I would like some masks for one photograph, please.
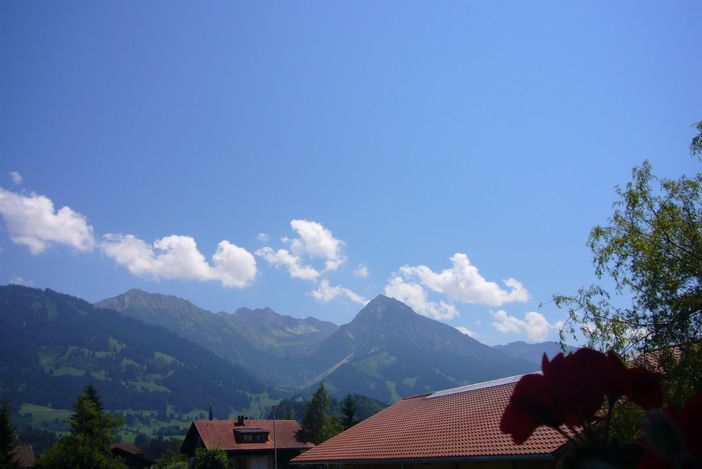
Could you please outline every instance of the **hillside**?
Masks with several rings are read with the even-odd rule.
[[[161,326],[208,349],[219,356],[255,375],[270,387],[295,387],[308,377],[305,366],[298,357],[315,351],[320,343],[337,329],[337,325],[311,318],[299,319],[279,315],[269,308],[253,310],[241,308],[234,314],[209,312],[184,299],[169,295],[150,293],[139,290],[131,290],[116,297],[103,300],[95,304],[101,308],[110,308],[146,323]]]
[[[261,409],[269,403],[260,382],[244,370],[205,349],[162,328],[125,317],[114,310],[96,308],[83,300],[49,290],[41,290],[17,286],[2,286],[0,291],[0,398],[7,398],[15,408],[24,403],[24,410],[68,409],[82,388],[90,382],[97,388],[107,409],[124,410],[144,416],[156,417],[162,424],[193,411],[204,411],[211,405],[227,413],[248,412],[254,407]]]
[[[528,343],[521,341],[517,341],[502,345],[495,345],[494,348],[514,358],[522,358],[541,367],[542,358],[544,353],[550,358],[563,351],[559,342],[554,342]],[[571,352],[577,349],[571,346],[566,346],[566,351]]]
[[[349,324],[343,326],[324,342],[310,359],[310,363],[318,372],[317,379],[307,382],[308,386],[314,386],[322,378],[332,391],[359,393],[386,402],[391,402],[405,396],[420,394],[446,388],[528,372],[538,368],[525,360],[512,358],[495,349],[489,347],[445,324],[419,315],[406,305],[396,300],[380,295],[363,308]]]
[[[258,351],[271,351],[281,356],[292,355],[307,355],[316,351],[320,344],[337,330],[338,326],[330,322],[310,317],[304,319],[300,319],[278,314],[269,308],[258,309],[240,308],[232,315],[226,316]]]

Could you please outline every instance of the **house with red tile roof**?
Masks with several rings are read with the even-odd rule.
[[[34,467],[35,461],[35,455],[33,449],[31,445],[21,445],[16,448],[14,459],[20,468],[30,468]]]
[[[142,450],[137,446],[131,443],[123,442],[118,443],[114,443],[110,445],[110,452],[119,459],[130,469],[138,469],[149,468],[155,463],[145,457]]]
[[[249,420],[241,416],[236,420],[197,420],[192,423],[181,446],[181,452],[186,454],[190,457],[194,456],[196,448],[219,449],[224,450],[230,459],[234,459],[237,469],[265,469],[274,468],[276,458],[278,468],[287,468],[290,460],[304,450],[312,448],[314,444],[305,440],[301,427],[295,420]]]
[[[482,468],[530,468],[555,467],[555,460],[568,442],[563,436],[551,428],[541,427],[522,445],[516,445],[510,436],[501,432],[499,428],[500,420],[520,376],[515,376],[404,399],[293,459],[292,464],[330,464],[350,468],[367,469],[374,466],[390,469],[394,467],[405,469]]]

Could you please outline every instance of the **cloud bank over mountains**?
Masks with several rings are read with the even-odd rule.
[[[208,263],[204,255],[200,252],[194,239],[188,236],[170,235],[157,240],[153,244],[149,244],[131,234],[105,234],[101,246],[106,255],[125,267],[134,275],[147,278],[186,279],[203,281],[212,280],[220,281],[224,287],[243,288],[251,284],[255,279],[257,271],[255,258],[249,251],[226,240],[220,241],[215,252],[212,256],[212,264]]]
[[[279,249],[276,251],[270,247],[266,246],[255,251],[255,254],[268,262],[272,266],[279,268],[283,267],[287,269],[291,278],[296,278],[308,280],[314,280],[318,278],[320,274],[316,269],[311,266],[303,264],[300,257],[294,255],[286,249]]]
[[[363,306],[370,300],[342,285],[333,285],[328,278],[330,274],[341,269],[347,262],[346,243],[319,222],[302,219],[291,219],[290,228],[295,235],[280,237],[281,247],[266,245],[252,252],[227,240],[221,240],[209,259],[201,252],[194,237],[172,234],[148,243],[133,234],[107,233],[96,239],[95,230],[88,222],[87,217],[67,206],[56,209],[52,200],[46,196],[22,190],[12,191],[0,187],[0,214],[4,220],[9,239],[14,243],[24,246],[34,255],[39,255],[56,246],[64,246],[79,252],[99,251],[135,276],[153,280],[164,279],[216,281],[226,288],[246,288],[255,282],[259,273],[256,257],[275,268],[286,270],[290,278],[313,282],[314,288],[307,293],[317,302],[326,303],[341,299]],[[464,253],[458,252],[449,258],[451,265],[437,272],[425,265],[403,265],[387,279],[383,293],[407,304],[419,313],[437,320],[450,321],[460,316],[458,305],[464,304],[498,308],[510,303],[524,303],[530,301],[530,294],[522,282],[510,277],[500,283],[486,279]],[[490,313],[492,317],[491,327],[499,333],[522,335],[539,342],[563,326],[561,322],[551,323],[539,312],[529,311],[521,319],[502,310]],[[370,273],[366,264],[358,264],[349,274],[358,279],[366,279]],[[259,232],[255,239],[269,245],[272,236]],[[21,185],[23,178],[18,172],[11,175],[14,185]],[[463,333],[476,336],[474,331],[464,327],[457,327]]]
[[[43,195],[15,192],[0,188],[0,211],[12,242],[25,246],[35,255],[43,254],[50,246],[61,245],[84,252],[98,248],[108,257],[137,277],[152,279],[170,279],[208,281],[218,281],[226,288],[245,288],[255,281],[258,271],[255,255],[246,249],[227,240],[220,241],[209,262],[192,236],[168,235],[149,243],[132,234],[110,233],[103,235],[101,241],[96,241],[93,227],[87,223],[87,217],[66,206],[56,210],[51,199]],[[287,269],[291,278],[316,281],[325,274],[339,269],[346,261],[345,244],[320,223],[301,219],[294,219],[289,224],[297,236],[281,240],[290,247],[275,250],[267,246],[256,250],[255,254],[272,266]],[[338,298],[344,298],[359,304],[365,304],[368,300],[349,289],[341,286],[332,286],[323,278],[315,290],[309,293],[318,301],[326,303]],[[318,270],[306,262],[320,259],[324,265]],[[22,176],[14,171],[11,175],[14,184],[21,184]],[[262,242],[270,241],[268,235],[259,232],[257,239]],[[367,276],[367,269],[360,271]]]
[[[310,295],[316,300],[322,303],[327,303],[338,298],[345,298],[357,304],[365,305],[369,300],[343,286],[331,286],[327,278],[323,278],[327,273],[338,270],[346,261],[347,257],[344,251],[346,243],[339,239],[335,238],[331,231],[318,222],[300,219],[295,219],[290,222],[290,226],[297,236],[292,238],[285,236],[280,239],[284,244],[289,245],[289,249],[282,248],[275,250],[271,246],[266,246],[255,251],[256,255],[264,259],[268,264],[277,268],[285,268],[291,278],[315,281],[319,281],[317,288],[311,291]],[[360,265],[354,272],[355,276],[363,278],[368,275],[367,267]],[[316,268],[309,264],[317,259],[323,261],[323,268]]]
[[[14,243],[26,246],[33,255],[41,254],[47,250],[49,246],[56,244],[68,246],[78,251],[91,251],[95,245],[95,239],[93,233],[93,227],[88,224],[86,217],[66,206],[56,210],[52,201],[46,196],[30,193],[26,195],[6,190],[0,187],[0,213],[4,218],[9,236]],[[16,180],[21,181],[21,175]]]
[[[549,323],[543,314],[536,312],[527,312],[523,320],[509,314],[502,309],[492,314],[495,321],[492,323],[492,327],[505,334],[509,333],[526,334],[529,339],[539,342],[545,340],[551,331],[559,331],[563,326],[563,321],[558,321],[553,324]]]
[[[339,286],[330,286],[328,279],[322,279],[319,285],[319,287],[311,292],[312,297],[321,302],[327,303],[339,297],[345,297],[355,303],[362,305],[366,305],[370,300],[361,296],[347,288]]]
[[[393,274],[385,288],[386,294],[406,303],[418,312],[434,319],[445,320],[457,317],[459,313],[454,303],[473,304],[488,306],[500,306],[506,303],[529,301],[530,297],[526,288],[517,279],[509,278],[503,282],[508,289],[503,289],[496,283],[485,279],[464,253],[456,253],[450,259],[452,266],[438,273],[423,265],[413,266],[406,265],[401,267],[398,272]],[[428,291],[443,295],[449,301],[429,301]]]

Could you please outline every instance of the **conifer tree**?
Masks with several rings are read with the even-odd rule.
[[[12,424],[11,419],[8,402],[3,400],[1,411],[0,409],[0,468],[16,469],[20,467],[15,458],[17,449],[17,442],[15,429]]]
[[[36,467],[49,469],[70,467],[77,469],[113,469],[125,467],[120,461],[113,457],[109,450],[113,432],[120,422],[117,417],[102,412],[102,406],[96,391],[92,386],[88,386],[80,393],[73,406],[74,412],[70,419],[71,434],[62,438],[37,461]]]
[[[103,412],[103,407],[100,399],[96,389],[93,385],[90,384],[85,387],[83,392],[83,396],[93,402],[99,412]]]
[[[348,394],[345,398],[342,403],[342,407],[341,411],[342,415],[341,424],[346,430],[357,423],[356,417],[357,407],[356,401],[352,394]]]
[[[305,409],[302,427],[312,442],[318,444],[335,435],[342,430],[341,426],[336,419],[328,415],[330,401],[328,393],[323,382],[322,382],[308,403]]]

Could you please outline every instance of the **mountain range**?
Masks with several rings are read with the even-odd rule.
[[[365,306],[350,323],[340,326],[310,317],[303,319],[280,315],[268,308],[256,309],[241,308],[232,313],[212,313],[178,297],[135,290],[93,304],[52,291],[16,286],[0,287],[0,397],[28,405],[67,409],[84,384],[93,383],[109,408],[159,413],[160,422],[190,417],[214,405],[222,416],[240,412],[256,417],[264,414],[277,400],[310,394],[322,380],[336,397],[350,392],[388,403],[406,396],[532,371],[539,368],[534,356],[553,352],[553,344],[511,344],[501,347],[489,347],[443,323],[421,316],[399,301],[380,295]]]
[[[564,351],[559,342],[552,342],[530,343],[522,341],[517,341],[502,345],[495,345],[494,348],[509,356],[516,358],[521,358],[530,362],[540,367],[543,355],[546,354],[548,358],[552,358],[559,353]],[[566,345],[565,352],[574,352],[577,348]]]
[[[172,415],[189,413],[196,409],[205,410],[210,404],[229,411],[249,409],[255,397],[266,395],[264,387],[258,379],[239,366],[218,356],[210,351],[161,327],[153,326],[122,315],[113,310],[102,309],[80,299],[48,290],[40,290],[18,286],[0,287],[0,398],[8,399],[15,407],[28,404],[33,411],[45,411],[35,406],[53,409],[69,409],[82,388],[89,383],[95,385],[108,408],[159,413],[160,421],[167,421]]]
[[[403,397],[533,371],[536,367],[527,361],[511,357],[481,343],[450,326],[417,314],[408,306],[394,299],[379,295],[364,307],[349,324],[342,326],[330,337],[321,344],[319,350],[309,358],[311,365],[322,372],[310,385],[323,379],[331,390],[360,393],[388,402],[393,402]]]
[[[210,350],[225,359],[240,366],[272,387],[295,388],[301,380],[308,378],[302,357],[312,352],[339,327],[334,324],[313,318],[300,319],[279,315],[268,308],[256,309],[240,308],[234,314],[209,312],[186,300],[174,296],[149,293],[134,289],[115,297],[96,302],[97,307],[115,310],[126,316],[154,325],[162,327]]]

